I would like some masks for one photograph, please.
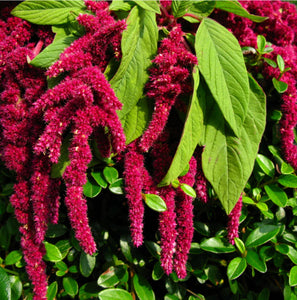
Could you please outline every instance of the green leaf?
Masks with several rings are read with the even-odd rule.
[[[47,298],[48,300],[52,300],[56,299],[56,295],[58,291],[58,285],[57,281],[53,281],[55,282],[52,282],[49,286],[47,290]]]
[[[278,183],[279,183],[284,186],[286,187],[293,188],[297,188],[297,176],[292,174],[288,174],[290,175],[281,175],[278,179]]]
[[[120,194],[124,194],[123,186],[124,184],[124,180],[121,178],[114,181],[114,182],[109,185],[109,189],[112,193],[122,195]]]
[[[144,194],[144,200],[147,205],[152,209],[158,212],[163,212],[167,210],[167,207],[165,202],[159,195],[151,194]]]
[[[44,255],[44,259],[48,261],[55,262],[61,261],[63,258],[61,253],[58,247],[50,243],[46,242],[44,242],[45,247],[46,251],[46,254]]]
[[[160,279],[164,275],[164,271],[162,267],[161,268],[161,264],[159,261],[155,263],[152,273],[152,279],[156,281]]]
[[[268,288],[264,288],[260,293],[257,298],[257,300],[269,300],[270,298],[269,299],[270,295],[270,290]]]
[[[272,78],[273,85],[277,91],[279,93],[283,93],[287,90],[288,86],[288,84],[282,81],[275,79],[277,78]]]
[[[257,252],[256,252],[252,250],[248,250],[247,253],[246,257],[247,263],[257,270],[262,273],[264,273],[267,271],[267,267],[265,263],[260,257]]]
[[[245,258],[237,257],[230,261],[230,263],[227,268],[227,275],[229,279],[229,280],[233,280],[239,277],[245,270],[247,266],[246,260]]]
[[[146,69],[151,65],[151,60],[157,50],[158,34],[158,30],[155,18],[155,13],[143,9],[137,6],[135,6],[131,11],[127,20],[127,29],[123,32],[121,44],[122,54],[122,58],[120,66],[117,72],[110,82],[111,86],[115,92],[116,95],[123,104],[123,109],[117,113],[121,119],[132,110],[142,96],[144,87],[149,77]]]
[[[241,16],[245,18],[247,18],[253,21],[254,22],[262,22],[268,19],[267,17],[264,17],[251,14],[246,10],[242,7],[242,6],[238,1],[230,0],[219,0],[221,1],[216,1],[216,8],[232,13],[237,14],[235,15]]]
[[[192,1],[192,6],[189,7],[187,13],[193,14],[197,16],[198,16],[198,18],[208,17],[211,14],[215,7],[216,2],[211,0],[210,1],[206,0],[202,0],[198,1]],[[183,18],[192,23],[196,23],[200,22],[200,21],[196,19],[189,16],[184,16]]]
[[[0,268],[0,299],[3,300],[11,300],[11,289],[9,277],[5,271],[1,266]]]
[[[277,57],[277,61],[278,67],[281,73],[282,72],[283,72],[285,68],[285,63],[281,55],[278,54]]]
[[[256,160],[259,166],[265,174],[271,177],[273,177],[275,173],[275,168],[273,162],[265,156],[260,154],[258,154]]]
[[[156,13],[158,14],[162,13],[160,11],[160,8],[156,0],[145,1],[141,0],[134,0],[135,3],[144,9],[148,11],[151,11]]]
[[[287,194],[278,186],[274,184],[269,184],[271,185],[265,185],[264,188],[267,194],[272,201],[277,205],[281,207],[285,207],[287,203],[288,199]]]
[[[277,66],[276,62],[272,60],[265,57],[263,57],[263,60],[269,65],[274,68],[278,67]]]
[[[17,276],[9,276],[10,283],[11,289],[11,299],[14,300],[20,299],[21,295],[22,295],[23,287],[22,283],[19,277]]]
[[[185,194],[189,196],[194,198],[196,197],[196,193],[195,191],[190,185],[182,183],[180,186],[180,187]]]
[[[159,259],[161,251],[161,247],[157,244],[151,241],[145,241],[144,243],[147,249],[150,253],[151,255],[157,259]]]
[[[179,0],[172,0],[172,4],[171,6],[173,14],[175,18],[179,18],[183,16],[185,16],[184,15],[190,7],[192,5],[192,1],[186,0],[181,1]]]
[[[116,180],[117,180],[119,175],[117,170],[115,168],[111,167],[106,167],[103,169],[103,173],[105,178],[108,183],[112,183]]]
[[[287,247],[289,247],[289,251],[287,255],[291,260],[294,264],[297,264],[297,251],[294,247],[290,246]]]
[[[152,103],[148,98],[144,97],[139,100],[139,101],[135,107],[128,113],[124,116],[123,116],[121,120],[126,138],[126,144],[130,143],[142,135],[142,134],[146,128],[151,118],[152,112],[153,112]]]
[[[133,263],[133,259],[131,251],[131,249],[130,245],[131,241],[130,237],[123,236],[120,240],[120,244],[121,250],[123,254],[127,260],[128,262]]]
[[[254,79],[250,78],[250,87],[248,113],[245,120],[239,138],[235,137],[230,130],[204,82],[201,81],[198,92],[198,99],[202,102],[200,107],[208,106],[205,110],[204,123],[206,124],[205,131],[204,150],[202,154],[202,165],[204,173],[208,181],[210,182],[218,196],[225,210],[229,214],[237,202],[252,172],[259,145],[264,131],[266,120],[266,112],[265,95]]]
[[[63,286],[67,294],[72,297],[76,297],[75,296],[78,292],[78,284],[76,280],[71,277],[64,277],[63,280]]]
[[[245,246],[242,240],[236,237],[234,239],[235,244],[237,248],[240,252],[242,254],[244,254],[246,250]]]
[[[28,0],[21,3],[15,7],[11,13],[15,16],[26,20],[32,23],[40,25],[54,25],[63,24],[75,19],[79,14],[84,12],[85,8],[84,2],[81,0],[58,0],[60,1],[53,0],[49,0],[45,1],[41,0]]]
[[[30,62],[30,64],[38,68],[46,68],[50,67],[53,63],[59,59],[60,55],[64,50],[65,48],[69,47],[72,42],[77,39],[77,37],[73,35],[69,35],[61,39],[56,40],[47,47]]]
[[[249,99],[249,82],[245,64],[241,48],[236,38],[223,26],[211,19],[205,18],[201,23],[196,33],[195,46],[197,57],[199,62],[198,67],[205,79],[207,84],[225,119],[228,123],[236,136],[239,136],[244,121],[247,114]]]
[[[257,49],[260,54],[264,53],[264,51],[266,44],[266,38],[262,35],[258,35],[257,38]]]
[[[132,1],[118,0],[113,0],[111,4],[109,6],[109,10],[112,11],[122,10],[125,11],[130,11],[133,5],[132,6]]]
[[[46,237],[51,238],[55,238],[63,236],[68,230],[66,226],[62,224],[49,224],[46,234]]]
[[[166,174],[158,186],[163,186],[168,185],[175,179],[184,171],[185,167],[189,162],[193,154],[198,143],[202,139],[203,129],[203,113],[200,106],[197,94],[197,90],[200,82],[198,69],[196,66],[193,71],[193,78],[194,82],[193,93],[191,101],[180,141],[173,159],[171,164]]]
[[[93,177],[98,184],[103,188],[106,188],[108,185],[108,183],[105,178],[102,172],[91,172],[92,177]]]
[[[133,285],[137,295],[140,300],[153,300],[155,299],[155,295],[153,290],[151,286],[147,280],[139,273],[135,273],[133,277]]]
[[[297,266],[293,266],[290,270],[289,277],[289,285],[292,286],[296,286],[297,284]]]
[[[80,287],[79,292],[79,299],[82,300],[96,299],[98,294],[98,291],[99,293],[101,289],[100,288],[95,281],[91,281],[93,282],[89,282]]]
[[[94,257],[90,255],[85,253],[86,252],[81,252],[80,258],[80,262],[79,266],[81,274],[85,277],[89,277],[91,274],[95,266],[96,262],[96,257]]]
[[[21,260],[21,259],[23,256],[22,252],[19,250],[15,250],[11,252],[10,252],[6,257],[4,261],[4,264],[7,265],[12,265],[16,263]]]
[[[235,247],[229,243],[227,242],[222,241],[219,237],[212,237],[212,238],[204,240],[200,245],[200,248],[206,251],[214,253],[230,253],[235,251]]]
[[[99,292],[98,296],[100,300],[133,300],[132,296],[126,290],[120,289],[116,288],[118,289],[107,289],[100,292]]]
[[[102,287],[104,288],[108,288],[113,287],[119,283],[126,274],[127,273],[127,269],[126,266],[122,265],[118,265],[120,266],[112,266],[108,268],[105,272],[100,275],[97,281],[97,284]]]
[[[96,197],[101,191],[102,189],[103,188],[99,185],[94,181],[90,178],[88,178],[87,182],[83,187],[83,194],[87,197],[92,198]]]
[[[269,241],[278,234],[280,228],[278,226],[272,225],[261,224],[261,225],[251,232],[247,238],[245,244],[247,248],[250,248],[259,246]]]
[[[67,271],[68,270],[68,266],[62,261],[60,261],[56,263],[55,266],[57,268],[62,271]]]

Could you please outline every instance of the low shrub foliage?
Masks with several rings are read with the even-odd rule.
[[[281,1],[158,1],[26,0],[22,2],[1,2],[0,23],[0,129],[1,184],[0,203],[0,300],[17,299],[141,299],[248,299],[267,300],[272,298],[297,299],[297,238],[296,233],[297,197],[297,150],[296,146],[297,100],[297,10],[294,4]]]

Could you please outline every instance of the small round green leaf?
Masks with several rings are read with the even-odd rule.
[[[111,167],[106,167],[103,169],[103,173],[105,178],[108,183],[113,183],[117,178],[118,180],[118,172],[115,168]]]
[[[235,251],[235,247],[231,244],[227,242],[225,242],[218,237],[212,237],[212,238],[204,240],[200,245],[201,249],[214,253],[230,253]]]
[[[0,269],[0,299],[3,300],[10,300],[11,298],[11,289],[9,277],[5,271],[1,266]]]
[[[50,243],[46,242],[44,242],[45,247],[46,251],[46,254],[44,255],[44,259],[48,261],[55,262],[61,261],[63,258],[61,253],[58,247]]]
[[[266,38],[262,35],[258,35],[257,38],[257,48],[259,49],[257,49],[260,54],[262,54],[264,51],[266,44]]]
[[[282,175],[278,178],[278,182],[282,185],[286,187],[293,188],[297,188],[297,176],[292,174],[287,174],[289,175]]]
[[[277,78],[272,78],[272,81],[274,86],[278,93],[283,93],[287,90],[288,86],[288,84],[282,81],[275,79]]]
[[[97,284],[102,287],[104,288],[108,288],[113,287],[118,284],[121,280],[126,275],[127,269],[125,266],[121,265],[117,266],[112,266],[105,271],[105,272],[100,275],[97,281]]]
[[[97,183],[90,179],[88,179],[86,184],[83,187],[83,192],[86,197],[93,198],[97,196],[101,191],[102,188]]]
[[[144,200],[147,205],[148,206],[152,209],[158,212],[163,212],[167,210],[167,207],[165,202],[159,195],[151,194],[144,194]]]
[[[183,191],[183,192],[189,196],[194,198],[196,197],[196,193],[195,191],[190,185],[182,183],[180,186],[180,187]]]
[[[67,227],[65,225],[61,224],[49,224],[46,234],[47,237],[51,238],[55,238],[63,236],[67,231]]]
[[[289,285],[292,286],[296,286],[297,284],[297,266],[293,266],[290,271],[289,276]]]
[[[162,267],[161,268],[161,263],[158,261],[159,262],[155,263],[152,273],[152,279],[156,281],[160,279],[164,275],[164,271]]]
[[[275,173],[275,168],[273,162],[265,156],[260,154],[258,154],[256,160],[256,161],[262,170],[265,174],[271,177],[273,177]]]
[[[243,254],[246,250],[245,246],[242,240],[236,237],[235,236],[234,241],[236,246],[240,253]]]
[[[23,256],[22,252],[19,250],[15,250],[11,252],[6,256],[4,263],[6,265],[12,265],[16,263],[21,260],[21,259]]]
[[[266,225],[262,225],[258,227],[250,233],[246,240],[245,244],[247,248],[256,247],[260,245],[264,244],[269,241],[278,234],[280,228],[278,226],[272,225]]]
[[[135,289],[137,295],[139,299],[144,300],[153,300],[155,299],[155,295],[153,290],[151,286],[147,280],[139,273],[135,273],[133,277],[133,285]]]
[[[230,280],[233,280],[239,277],[245,270],[247,266],[246,260],[245,258],[237,257],[230,261],[230,263],[227,268],[227,275]]]
[[[99,292],[98,296],[100,300],[133,300],[133,299],[130,293],[129,294],[126,290],[120,289],[106,289],[100,292]]]
[[[53,281],[55,282],[52,282],[49,286],[47,290],[46,296],[48,300],[52,300],[56,299],[56,297],[58,290],[58,285],[57,281]]]
[[[76,280],[71,277],[64,277],[63,280],[63,286],[66,292],[69,296],[74,297],[78,292],[78,284]]]
[[[277,57],[277,63],[280,71],[283,72],[285,68],[285,63],[281,55],[278,54]]]
[[[274,68],[278,67],[277,66],[276,62],[272,60],[265,57],[263,57],[263,60],[272,67]]]
[[[62,271],[66,272],[68,270],[68,266],[62,261],[60,261],[56,263],[55,266],[57,268]]]
[[[294,168],[289,164],[285,162],[282,162],[281,167],[281,173],[284,174],[292,174],[294,172]]]
[[[81,252],[80,258],[80,262],[79,266],[81,274],[85,277],[89,277],[91,274],[95,266],[96,262],[96,257],[94,257],[90,255],[85,253],[86,252]]]
[[[287,194],[278,186],[274,184],[269,184],[271,185],[265,185],[264,188],[267,194],[272,201],[277,205],[281,207],[282,207],[286,206],[288,199]]]
[[[108,184],[108,183],[105,178],[102,172],[92,172],[91,174],[92,176],[99,185],[103,188],[107,188]]]
[[[118,179],[113,182],[109,185],[109,189],[112,193],[122,195],[120,194],[124,194],[123,185],[124,185],[124,181],[121,177],[120,179]]]

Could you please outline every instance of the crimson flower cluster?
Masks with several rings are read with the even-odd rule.
[[[102,73],[111,55],[119,56],[120,36],[126,25],[124,21],[115,21],[109,14],[107,2],[85,1],[86,7],[95,14],[78,16],[78,22],[86,28],[86,34],[77,40],[61,55],[59,60],[45,73],[27,64],[39,53],[42,48],[51,42],[52,36],[45,30],[35,31],[29,23],[14,17],[9,17],[0,21],[2,39],[0,46],[1,105],[0,109],[1,123],[1,155],[8,168],[16,171],[17,179],[11,199],[20,228],[22,236],[21,242],[28,274],[34,286],[34,300],[46,299],[47,282],[45,270],[46,266],[42,259],[45,253],[44,240],[48,223],[58,223],[60,179],[52,179],[50,175],[52,163],[58,163],[62,141],[72,138],[68,151],[70,163],[63,175],[66,188],[65,202],[72,227],[79,242],[86,253],[92,254],[97,250],[88,222],[86,200],[83,196],[83,186],[87,181],[86,172],[92,156],[88,140],[92,134],[98,138],[103,135],[110,136],[109,151],[120,152],[125,148],[125,138],[121,124],[116,113],[122,106]],[[65,72],[69,75],[52,89],[47,90],[46,75],[53,77]]]

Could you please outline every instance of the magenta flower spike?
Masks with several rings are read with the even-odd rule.
[[[143,242],[143,225],[144,211],[143,194],[142,196],[143,188],[143,176],[142,176],[144,169],[144,158],[137,145],[138,140],[136,140],[127,147],[127,152],[125,153],[124,164],[125,171],[124,172],[125,187],[126,197],[128,201],[129,210],[130,228],[132,240],[133,244],[137,247],[141,246]]]
[[[187,274],[186,267],[186,263],[188,259],[188,254],[190,250],[193,237],[194,230],[193,221],[194,214],[193,213],[193,198],[187,195],[179,188],[177,192],[176,201],[176,215],[177,229],[176,250],[174,258],[174,268],[179,278],[185,278]],[[197,166],[196,160],[193,156],[189,163],[190,167],[188,173],[184,176],[180,178],[180,182],[193,186],[195,182],[195,177]]]
[[[234,242],[235,244],[234,238],[239,237],[238,233],[239,223],[239,219],[241,215],[242,203],[242,195],[241,195],[238,201],[232,210],[228,217],[229,221],[228,222],[228,239],[230,243],[234,245]]]

